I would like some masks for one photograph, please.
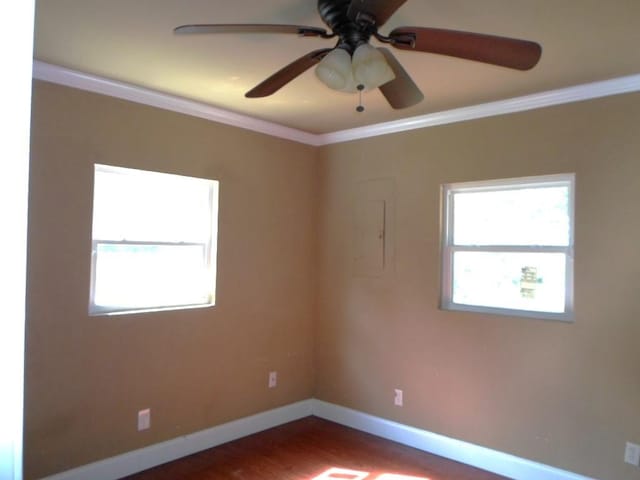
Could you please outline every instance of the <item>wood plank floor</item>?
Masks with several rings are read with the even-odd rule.
[[[308,417],[303,419],[261,432],[128,477],[127,480],[328,480],[334,479],[347,480],[502,480],[506,478],[349,428],[315,417]]]

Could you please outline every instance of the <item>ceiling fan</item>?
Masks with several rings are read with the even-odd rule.
[[[263,81],[244,95],[249,98],[265,97],[274,93],[316,64],[316,74],[328,87],[338,90],[353,92],[378,88],[394,110],[406,108],[423,101],[423,94],[389,49],[372,47],[369,43],[372,37],[384,44],[402,50],[440,54],[520,70],[529,70],[538,63],[542,50],[539,44],[529,41],[483,34],[424,27],[397,27],[386,36],[377,32],[406,0],[318,0],[317,8],[322,21],[330,28],[330,32],[319,27],[281,24],[195,24],[178,26],[173,30],[177,34],[245,33],[276,33],[295,34],[303,37],[338,38],[335,47],[315,50],[295,60]]]

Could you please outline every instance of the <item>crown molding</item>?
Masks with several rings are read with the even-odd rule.
[[[449,110],[325,134],[315,134],[229,111],[209,105],[138,86],[89,74],[36,60],[33,62],[33,78],[72,87],[201,118],[313,146],[321,146],[412,130],[518,112],[615,95],[640,91],[640,74],[626,76],[482,104]]]
[[[33,77],[37,79],[147,105],[212,121],[310,145],[319,146],[319,139],[317,135],[245,115],[240,114],[195,101],[138,86],[70,69],[56,65],[34,60],[33,67]]]
[[[581,101],[620,94],[640,91],[640,74],[627,76],[554,90],[498,101],[406,118],[400,120],[346,130],[320,135],[322,145],[337,143],[400,132],[495,116]]]

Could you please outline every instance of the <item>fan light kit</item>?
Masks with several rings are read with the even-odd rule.
[[[357,91],[359,85],[368,90],[376,88],[394,79],[395,75],[382,54],[368,43],[362,43],[355,50],[352,55],[345,49],[337,48],[328,53],[315,69],[316,75],[325,85],[331,89],[353,93]]]
[[[276,33],[295,34],[302,37],[339,38],[334,47],[315,50],[297,59],[269,77],[245,94],[249,99],[270,96],[313,66],[317,77],[328,87],[335,90],[353,93],[378,88],[393,109],[400,109],[410,107],[422,101],[423,94],[389,49],[373,46],[369,43],[372,37],[382,43],[401,50],[439,54],[520,70],[529,70],[539,62],[542,50],[539,44],[530,41],[483,34],[424,27],[398,27],[385,36],[377,31],[407,0],[318,0],[318,11],[322,21],[330,28],[331,34],[323,28],[309,26],[270,24],[199,24],[183,25],[173,29],[176,34],[243,33]],[[361,104],[357,110],[363,111]]]

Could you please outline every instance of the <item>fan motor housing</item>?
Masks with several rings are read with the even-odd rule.
[[[347,14],[352,0],[318,0],[318,11],[323,21],[340,39],[338,47],[346,49],[349,53],[353,53],[358,45],[368,42],[370,37],[376,30],[374,19],[368,19],[371,21],[352,21]]]

